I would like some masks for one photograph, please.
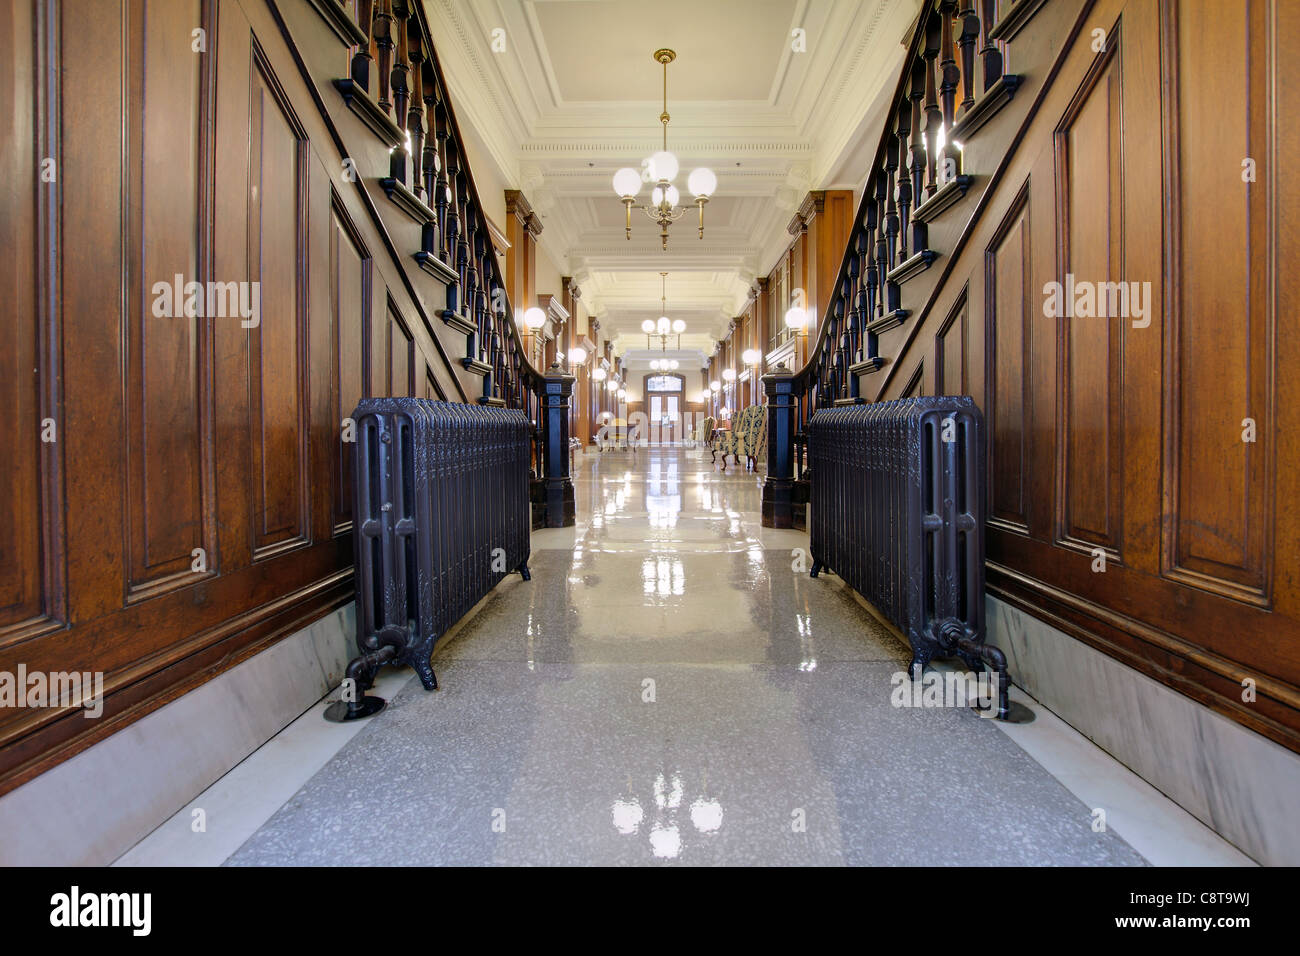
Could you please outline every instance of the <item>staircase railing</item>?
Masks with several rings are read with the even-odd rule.
[[[480,403],[521,409],[534,425],[533,476],[545,489],[548,524],[572,523],[573,492],[568,473],[568,409],[574,379],[556,365],[544,373],[534,368],[520,335],[499,266],[487,218],[471,170],[440,62],[420,5],[412,0],[313,0],[319,4],[332,4],[357,27],[349,77],[336,83],[359,115],[393,146],[389,175],[381,182],[388,195],[423,222],[421,249],[413,255],[421,268],[447,284],[447,298],[442,320],[467,336],[463,366],[483,376]]]
[[[763,377],[769,408],[768,473],[763,492],[763,523],[772,527],[792,527],[796,522],[806,475],[804,427],[818,407],[861,403],[859,378],[882,368],[888,359],[879,352],[879,334],[903,325],[911,315],[902,302],[902,284],[927,269],[939,256],[929,245],[929,224],[944,210],[963,197],[972,180],[961,167],[960,144],[1014,94],[1020,78],[1004,74],[1002,52],[997,39],[997,0],[925,0],[912,34],[833,289],[805,365],[796,371],[780,366]]]

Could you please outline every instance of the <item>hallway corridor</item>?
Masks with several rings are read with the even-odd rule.
[[[441,689],[427,694],[407,671],[386,676],[378,689],[390,706],[369,720],[273,815],[265,808],[230,864],[965,864],[1144,864],[1144,857],[1113,831],[1093,832],[1091,809],[995,725],[963,707],[897,708],[890,704],[892,675],[904,670],[909,656],[831,574],[815,580],[793,568],[808,540],[801,532],[762,529],[758,520],[760,478],[732,466],[724,475],[701,449],[650,449],[582,456],[575,472],[579,516],[576,528],[534,532],[531,583],[512,575],[434,655]],[[118,863],[209,862],[200,856],[257,813],[245,805],[275,791],[314,738],[339,739],[315,708],[191,805],[209,808],[209,838],[195,841],[188,807]],[[1189,817],[1174,826],[1199,828]]]

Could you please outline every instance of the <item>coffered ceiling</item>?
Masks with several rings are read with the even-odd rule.
[[[767,272],[790,240],[785,228],[808,189],[858,187],[881,126],[880,115],[902,59],[902,41],[919,8],[916,0],[423,0],[461,125],[473,127],[499,180],[522,190],[544,223],[541,243],[560,269],[576,278],[587,307],[614,337],[617,351],[646,348],[641,320],[660,314],[660,272],[667,271],[669,315],[689,323],[681,347],[709,354],[743,304],[756,276]],[[677,183],[684,193],[688,170],[705,164],[719,177],[715,196],[706,206],[704,239],[697,238],[695,209],[671,228],[668,249],[661,250],[657,225],[633,209],[632,239],[625,239],[623,208],[612,191],[612,175],[660,149],[663,70],[651,55],[660,46],[675,49],[678,58],[668,68],[669,147],[682,163]]]

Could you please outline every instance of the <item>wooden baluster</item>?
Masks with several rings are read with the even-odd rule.
[[[910,253],[919,250],[914,248],[909,249],[909,222],[912,196],[911,175],[908,165],[909,161],[908,143],[911,125],[911,102],[905,95],[899,103],[897,111],[897,157],[900,167],[898,171],[894,193],[899,217],[898,262],[906,261]]]
[[[936,90],[935,62],[940,50],[940,29],[937,15],[931,13],[926,24],[923,55],[925,62],[925,81],[924,104],[926,116],[926,172],[925,189],[927,197],[935,194],[939,185],[936,173],[940,168],[937,162],[937,145],[943,121]]]
[[[944,132],[950,131],[954,123],[956,91],[961,75],[954,54],[953,19],[957,0],[940,0],[938,7],[941,26],[941,47],[942,51],[940,97]],[[945,183],[959,172],[956,160],[956,148],[950,140],[946,140],[936,161],[940,166],[939,183]]]
[[[975,104],[975,45],[980,33],[980,21],[976,11],[975,0],[961,0],[961,6],[957,15],[960,20],[961,29],[957,41],[961,54],[961,80],[963,96],[960,106],[963,117]]]
[[[364,90],[370,93],[370,78],[373,61],[371,51],[374,5],[373,0],[356,0],[356,22],[361,31],[366,37],[366,42],[358,46],[352,58],[351,71],[351,79]]]
[[[440,207],[445,210],[442,220],[445,224],[442,233],[444,241],[443,262],[457,272],[459,278],[456,283],[448,287],[447,296],[448,310],[459,313],[460,309],[459,293],[463,286],[463,276],[460,276],[460,265],[457,257],[460,241],[461,219],[455,190],[456,186],[459,162],[454,142],[446,142],[448,168],[441,178]]]
[[[374,16],[374,39],[377,52],[379,88],[376,102],[386,115],[392,113],[391,91],[393,48],[392,31],[393,25],[392,0],[378,0]]]
[[[437,174],[441,163],[437,140],[436,125],[436,107],[437,99],[435,75],[429,58],[425,57],[420,71],[421,75],[420,91],[424,109],[422,127],[427,135],[423,135],[423,145],[421,163],[423,199],[432,208],[436,208],[436,196]],[[433,251],[437,246],[430,246],[428,250]]]
[[[457,191],[459,167],[459,157],[455,142],[450,137],[449,117],[445,112],[444,100],[444,116],[448,121],[445,139],[446,159],[446,168],[442,180],[442,200],[446,206],[446,228],[444,232],[445,247],[444,254],[444,262],[453,269],[457,268],[457,245],[461,222]]]
[[[927,155],[920,125],[928,73],[928,67],[923,60],[917,60],[912,66],[910,94],[909,164],[911,180],[910,194],[916,206],[922,201],[927,164]],[[927,224],[915,219],[911,223],[911,250],[915,253],[926,249],[928,245]]]
[[[458,152],[459,163],[454,189],[458,216],[463,225],[457,243],[454,261],[461,278],[462,288],[466,288],[466,317],[471,317],[469,313],[472,305],[468,289],[465,284],[467,280],[471,248],[469,231],[472,227],[467,180],[465,173],[465,157]]]
[[[845,285],[845,317],[846,331],[850,337],[849,348],[851,358],[854,354],[854,341],[861,324],[859,309],[862,297],[862,284],[861,263],[857,255],[849,255],[847,263],[847,281]],[[849,249],[855,249],[861,235],[860,225],[850,234]]]
[[[435,140],[438,156],[434,194],[439,226],[439,238],[438,254],[444,263],[450,264],[449,250],[450,244],[448,229],[451,212],[449,192],[448,139],[449,127],[445,104],[440,87],[435,85],[434,89],[437,102],[435,112]]]
[[[475,210],[466,202],[463,206],[462,216],[465,227],[458,244],[458,266],[465,305],[464,316],[479,327],[479,320],[477,313],[479,307],[477,283],[477,269],[473,252],[477,229]],[[475,340],[466,353],[472,358],[478,358],[482,341],[481,326],[474,335]],[[458,181],[458,194],[466,193],[463,179]]]
[[[980,51],[983,68],[983,80],[981,93],[986,92],[1000,79],[1003,73],[1003,56],[996,42],[988,35],[995,25],[997,0],[981,0],[981,24],[983,44]]]
[[[899,145],[897,137],[891,133],[887,135],[885,145],[885,162],[882,180],[885,186],[885,197],[886,201],[884,225],[887,237],[888,264],[891,269],[901,261],[898,255],[898,241],[901,230],[896,202],[895,179],[899,164]]]
[[[863,351],[863,331],[872,313],[871,306],[875,291],[874,272],[870,267],[869,260],[871,245],[870,229],[864,227],[858,230],[856,238],[854,259],[857,263],[861,276],[855,300],[855,312],[853,353],[855,362],[860,362],[865,357]],[[872,209],[872,229],[874,229],[874,210],[869,203],[869,209]]]
[[[411,188],[416,197],[427,203],[427,195],[424,184],[423,163],[426,134],[423,89],[423,46],[419,18],[414,16],[408,21],[411,92],[409,109],[407,116],[407,128],[411,144]]]
[[[885,181],[878,169],[873,178],[873,186],[878,214],[875,249],[875,270],[877,274],[877,283],[881,293],[880,309],[875,318],[882,318],[886,311],[885,290],[889,268],[888,261],[888,234],[886,208]]]
[[[410,93],[409,80],[409,37],[408,24],[410,20],[410,11],[407,5],[407,0],[399,0],[395,7],[394,20],[392,29],[396,37],[396,56],[392,69],[390,80],[394,105],[394,119],[400,128],[405,128],[409,106]]]
[[[863,317],[863,328],[880,316],[877,309],[879,282],[879,276],[870,258],[877,239],[878,225],[878,207],[874,201],[869,200],[866,204],[865,225],[862,242],[866,292],[866,307]],[[874,355],[868,347],[867,357]],[[868,336],[868,346],[870,343],[870,336]]]

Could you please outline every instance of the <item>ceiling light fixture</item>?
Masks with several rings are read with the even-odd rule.
[[[661,314],[657,321],[648,318],[642,322],[642,331],[647,335],[647,348],[651,347],[650,339],[652,335],[656,335],[660,338],[661,350],[666,352],[666,342],[671,334],[677,334],[677,349],[681,347],[680,337],[686,331],[686,323],[682,320],[670,321],[666,314]],[[666,313],[666,280],[667,272],[661,272],[661,313]]]
[[[648,218],[660,225],[662,248],[666,251],[669,226],[686,214],[687,207],[678,205],[680,201],[679,190],[671,184],[680,170],[676,156],[667,150],[667,131],[670,118],[667,108],[667,65],[677,57],[672,49],[658,49],[654,54],[655,61],[661,63],[664,69],[663,108],[660,118],[663,128],[663,149],[642,162],[644,173],[630,166],[618,170],[613,179],[613,188],[625,206],[626,220],[626,239],[631,239],[631,209],[642,209]],[[688,188],[694,197],[699,213],[698,238],[703,239],[703,209],[718,186],[716,175],[707,167],[699,167],[691,172],[687,181]],[[653,182],[650,205],[638,204],[635,199],[643,182]]]

